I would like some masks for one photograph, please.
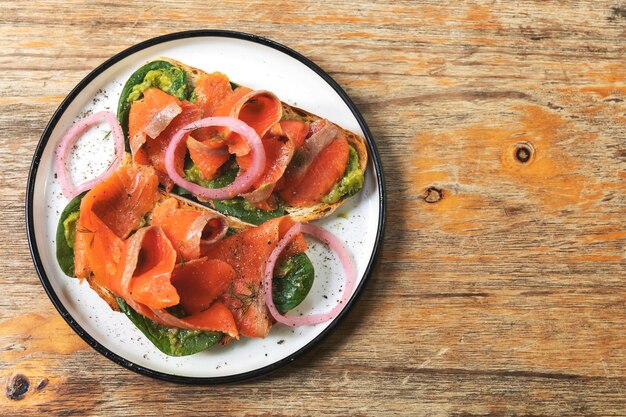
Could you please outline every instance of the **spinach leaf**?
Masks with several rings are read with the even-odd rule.
[[[169,328],[156,323],[133,310],[124,300],[118,297],[116,300],[121,310],[150,341],[160,350],[167,355],[174,356],[185,356],[194,354],[205,350],[213,346],[219,342],[224,335],[220,332],[190,330],[175,328]]]
[[[56,237],[56,255],[58,263],[63,272],[70,277],[74,277],[74,257],[73,242],[68,242],[66,236],[75,236],[75,233],[66,233],[64,221],[74,213],[79,212],[82,199],[86,193],[85,192],[71,200],[62,212],[57,226]]]
[[[298,306],[305,298],[309,292],[313,284],[314,278],[314,268],[310,260],[306,254],[302,253],[285,260],[278,268],[278,273],[274,276],[273,281],[272,292],[273,300],[279,312],[284,313]]]
[[[285,214],[284,208],[280,207],[275,210],[264,210],[256,208],[248,202],[242,197],[237,197],[229,200],[212,200],[213,208],[217,211],[227,216],[236,217],[245,222],[256,225],[259,225],[271,219],[282,216]]]

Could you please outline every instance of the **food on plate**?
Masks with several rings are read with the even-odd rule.
[[[226,344],[241,337],[265,338],[276,321],[290,325],[314,324],[333,319],[346,304],[354,289],[355,270],[344,247],[328,232],[312,225],[302,224],[287,216],[270,219],[257,226],[227,216],[159,188],[159,176],[155,167],[138,163],[127,153],[119,168],[71,200],[61,214],[56,234],[57,260],[62,270],[68,275],[87,281],[91,288],[114,309],[122,312],[165,354],[179,356],[197,353],[219,343]],[[310,234],[329,245],[338,254],[346,272],[346,280],[338,306],[328,313],[321,315],[291,317],[285,314],[300,304],[308,294],[314,279],[314,268],[306,253],[307,245],[302,232]]]
[[[309,221],[326,216],[362,188],[367,161],[367,151],[363,138],[313,114],[280,101],[271,91],[251,89],[235,83],[219,72],[207,73],[166,57],[146,64],[133,73],[126,83],[120,96],[117,115],[125,135],[127,148],[136,164],[151,166],[155,169],[161,185],[168,191],[191,197],[226,215],[257,225],[273,218],[288,215],[298,221]]]

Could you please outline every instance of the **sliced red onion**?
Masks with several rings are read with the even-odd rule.
[[[175,134],[168,146],[165,159],[167,172],[170,178],[178,185],[196,195],[211,199],[223,200],[232,198],[248,190],[263,173],[265,166],[265,150],[257,133],[249,126],[240,120],[230,117],[209,117],[186,125]],[[175,168],[174,160],[175,151],[184,137],[189,131],[208,126],[223,126],[239,134],[250,146],[253,160],[249,168],[238,175],[234,182],[222,188],[214,189],[206,188],[186,180],[179,175]]]
[[[356,283],[356,269],[350,255],[347,250],[338,238],[331,233],[319,227],[309,224],[304,224],[296,223],[285,235],[279,242],[271,254],[266,264],[264,285],[265,293],[265,302],[271,314],[276,321],[290,326],[313,325],[333,320],[340,313],[351,297]],[[279,313],[274,304],[272,294],[272,281],[276,262],[280,255],[285,249],[292,239],[300,232],[311,235],[322,242],[328,245],[337,255],[344,269],[345,275],[345,281],[341,298],[337,305],[328,312],[296,317],[288,317]]]
[[[56,168],[57,178],[61,186],[63,194],[66,198],[71,199],[83,192],[92,188],[99,183],[110,176],[118,167],[121,163],[124,152],[124,138],[122,129],[114,113],[103,111],[94,114],[77,122],[61,139],[58,146],[56,157]],[[87,129],[105,120],[110,126],[114,142],[115,150],[114,160],[108,168],[102,174],[91,180],[86,181],[78,186],[74,186],[69,176],[67,165],[67,160],[73,146]]]

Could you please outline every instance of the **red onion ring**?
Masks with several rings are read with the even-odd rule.
[[[58,146],[56,157],[56,167],[57,178],[61,186],[63,194],[66,198],[71,199],[83,192],[90,189],[108,177],[117,169],[121,162],[124,154],[124,138],[122,129],[115,115],[108,111],[101,111],[77,122],[61,139]],[[86,181],[78,186],[74,186],[69,176],[67,168],[67,160],[72,147],[84,132],[101,121],[106,121],[110,125],[115,147],[115,156],[113,162],[102,174],[91,180]]]
[[[340,313],[351,297],[356,283],[356,269],[350,255],[347,250],[338,238],[331,233],[315,225],[295,223],[279,242],[271,254],[266,264],[264,285],[265,293],[265,302],[271,314],[276,321],[290,326],[313,325],[329,321],[333,319]],[[272,285],[273,273],[276,262],[280,255],[295,236],[300,232],[311,235],[322,242],[326,244],[337,254],[346,274],[345,283],[341,298],[337,305],[328,312],[296,317],[288,317],[279,313],[274,304],[272,294]]]
[[[258,178],[262,175],[265,168],[265,150],[257,133],[248,125],[242,121],[231,117],[211,117],[190,123],[182,128],[175,134],[167,148],[165,159],[167,172],[169,176],[175,183],[196,195],[215,200],[229,199],[248,190]],[[186,180],[179,175],[175,167],[174,161],[175,151],[184,137],[189,131],[208,126],[223,126],[239,134],[250,146],[253,160],[248,170],[237,176],[234,182],[222,188],[216,189],[206,188]]]

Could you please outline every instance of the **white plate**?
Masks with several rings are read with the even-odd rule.
[[[136,45],[116,55],[97,68],[76,86],[59,107],[44,132],[33,158],[27,189],[27,229],[33,259],[42,283],[56,308],[78,334],[104,356],[128,368],[150,376],[173,381],[192,383],[212,383],[233,381],[261,375],[292,361],[321,340],[342,318],[355,300],[369,274],[380,245],[384,223],[384,188],[379,157],[368,129],[361,115],[343,90],[321,69],[300,54],[270,40],[236,32],[216,31],[191,31],[162,36]],[[290,328],[283,325],[275,325],[266,339],[241,339],[224,348],[215,347],[205,352],[185,357],[168,357],[155,348],[123,314],[112,311],[88,286],[64,275],[57,264],[55,254],[55,235],[59,214],[66,204],[54,175],[55,144],[74,122],[92,111],[107,110],[115,111],[122,86],[133,72],[143,64],[160,56],[169,57],[209,72],[220,71],[228,75],[231,80],[254,89],[266,89],[275,93],[285,102],[309,110],[365,137],[370,157],[363,190],[345,204],[331,217],[315,222],[331,231],[347,244],[357,265],[357,288],[349,303],[340,315],[331,322],[308,327]],[[301,312],[326,310],[338,296],[341,268],[338,263],[320,262],[327,253],[325,248],[314,245],[308,253],[316,267],[315,286],[301,308]],[[80,156],[70,167],[73,178],[90,177],[107,167],[110,143],[103,139],[105,125],[90,130],[84,139],[89,146],[79,146],[77,151]]]

